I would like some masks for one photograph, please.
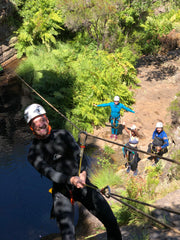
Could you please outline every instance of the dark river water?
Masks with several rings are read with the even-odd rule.
[[[37,240],[46,235],[52,233],[59,233],[55,220],[50,220],[50,213],[52,200],[51,195],[48,191],[51,186],[51,182],[45,178],[41,178],[40,174],[27,162],[27,154],[31,140],[31,136],[23,119],[23,110],[31,101],[27,93],[27,91],[17,79],[11,76],[5,74],[5,77],[0,75],[0,240]]]

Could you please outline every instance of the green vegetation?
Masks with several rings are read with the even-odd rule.
[[[120,102],[130,107],[134,102],[132,89],[136,87],[139,83],[135,66],[139,57],[143,54],[157,54],[161,49],[161,39],[174,29],[180,31],[180,0],[159,0],[155,1],[147,0],[94,0],[90,1],[78,0],[13,0],[21,17],[20,27],[16,32],[18,39],[16,46],[18,57],[27,57],[21,63],[17,71],[30,85],[61,112],[81,129],[91,133],[95,126],[103,125],[109,118],[110,108],[93,108],[93,104],[98,104],[112,101],[114,95],[120,95]],[[118,190],[120,195],[146,202],[154,201],[162,170],[161,163],[156,167],[150,167],[146,168],[147,175],[145,179],[138,178],[122,179],[116,173],[117,166],[111,163],[109,156],[114,150],[106,145],[103,150],[108,158],[98,158],[97,167],[91,174],[91,181],[100,188],[107,186],[120,188],[122,184],[127,188],[123,190]],[[143,225],[147,223],[147,218],[123,205],[113,203],[112,208],[120,224],[134,224]],[[76,135],[76,129],[72,128],[71,124],[61,118],[49,106],[45,106],[52,125],[55,128],[64,127]],[[180,114],[179,93],[176,99],[171,103],[170,111],[175,115],[175,123]],[[173,178],[180,179],[179,166],[172,165],[170,172]],[[147,207],[133,202],[125,201],[147,213],[149,212]],[[45,104],[40,98],[34,95],[34,101]],[[180,159],[178,150],[172,158]],[[145,232],[141,239],[149,239]]]
[[[122,183],[121,178],[115,174],[117,167],[115,164],[111,163],[109,158],[98,158],[97,167],[98,168],[93,169],[93,172],[91,172],[90,177],[93,184],[94,184],[100,189],[108,185],[113,186],[114,186],[118,185]]]
[[[3,68],[0,64],[0,72],[3,71]]]
[[[142,1],[138,0],[127,1],[127,0],[120,1],[116,0],[95,0],[91,1],[77,0],[23,0],[14,0],[22,19],[22,24],[17,32],[19,40],[17,46],[19,56],[30,51],[28,49],[34,45],[45,44],[48,49],[55,44],[57,40],[63,40],[62,33],[68,36],[72,32],[78,37],[82,44],[86,44],[90,42],[95,42],[97,49],[106,50],[109,52],[113,52],[117,50],[122,51],[123,47],[128,47],[136,54],[157,52],[160,46],[159,36],[169,33],[173,29],[179,28],[179,21],[180,17],[179,4],[176,0],[168,1],[160,0],[153,2],[149,0]],[[158,6],[164,7],[162,13],[158,13]],[[71,40],[73,41],[73,36]]]
[[[18,29],[16,33],[18,36],[18,41],[16,45],[16,49],[18,50],[18,57],[22,57],[23,53],[29,54],[33,49],[34,44],[35,45],[43,44],[47,47],[48,51],[52,45],[56,43],[56,36],[58,36],[63,29],[62,27],[63,21],[61,14],[61,11],[56,8],[56,0],[26,0],[20,12],[20,14],[23,20],[22,26]],[[22,4],[22,2],[18,2],[18,4]]]
[[[107,145],[105,145],[104,148],[104,152],[106,155],[110,155],[115,153],[115,152],[112,148]]]
[[[146,169],[144,170],[146,170],[148,174],[147,175],[146,182],[147,180],[146,185],[146,189],[148,195],[149,193],[149,197],[150,195],[151,197],[155,195],[155,191],[157,186],[158,186],[159,182],[159,177],[162,172],[162,167],[160,161],[156,167],[150,166]]]
[[[174,126],[179,126],[180,108],[180,93],[179,91],[176,95],[175,100],[172,101],[168,110],[170,111],[172,119],[172,123],[171,130],[171,132]],[[180,165],[174,164],[172,164],[170,169],[169,170],[169,175],[168,173],[169,179],[171,182],[173,179],[180,180]],[[180,161],[180,150],[177,150],[177,149],[171,154],[171,158],[177,161]]]
[[[122,204],[122,205],[116,203],[116,204],[112,206],[112,208],[118,221],[120,225],[129,224],[145,225],[146,224],[148,220],[146,217],[139,213]],[[141,179],[134,178],[130,178],[127,182],[126,186],[126,190],[122,192],[122,190],[119,194],[129,198],[137,200],[146,202],[150,200],[149,195],[146,190],[146,181]],[[127,200],[123,200],[123,201],[128,203],[136,208],[137,208],[146,213],[149,213],[148,208],[144,205],[133,202]]]
[[[173,179],[180,180],[180,165],[174,164],[173,163],[169,170],[169,178],[171,182]],[[172,159],[173,159],[180,162],[180,150],[176,150],[178,151],[173,152],[172,157],[171,155]]]
[[[129,107],[134,103],[133,94],[129,89],[137,86],[138,82],[136,75],[135,65],[140,55],[146,53],[152,53],[159,50],[160,46],[160,37],[169,32],[178,25],[180,14],[176,1],[172,1],[168,2],[159,0],[154,3],[150,0],[141,1],[137,0],[129,1],[125,0],[121,1],[115,0],[95,0],[91,1],[77,0],[48,0],[14,0],[22,21],[20,27],[16,32],[18,39],[16,46],[19,58],[24,55],[28,58],[23,61],[17,72],[34,87],[39,93],[83,130],[91,132],[94,126],[102,125],[108,120],[109,112],[109,108],[93,108],[93,103],[97,104],[112,101],[114,95],[119,95],[122,103]],[[76,132],[69,123],[65,124],[63,120],[59,121],[59,116],[48,109],[50,113],[50,119],[54,127],[58,126],[66,126],[74,135]],[[163,13],[159,13],[155,14],[155,10],[163,4],[164,8]],[[41,101],[36,98],[35,101]]]
[[[170,104],[169,110],[171,113],[174,119],[173,118],[174,123],[178,121],[177,120],[180,115],[180,92],[176,94],[176,96],[175,100],[171,102],[171,106]]]
[[[33,54],[28,55],[28,57],[18,68],[18,73],[39,92],[44,97],[76,124],[80,128],[89,132],[93,130],[93,125],[101,125],[105,123],[109,116],[109,109],[103,109],[93,108],[93,103],[99,103],[112,100],[115,94],[121,96],[121,102],[128,106],[134,102],[132,92],[128,90],[128,86],[134,86],[138,82],[136,76],[136,71],[132,64],[125,59],[125,53],[109,53],[95,50],[93,44],[86,48],[82,47],[81,51],[74,48],[69,44],[58,43],[55,48],[49,53],[44,46],[34,49]],[[54,117],[54,112],[49,111],[53,126],[59,126],[59,118]],[[68,122],[66,126],[69,130],[74,131]]]
[[[91,181],[100,188],[104,187],[109,184],[110,187],[116,186],[116,194],[118,194],[126,197],[144,202],[150,203],[156,198],[157,194],[156,189],[159,183],[159,178],[162,172],[162,168],[161,164],[158,164],[157,167],[148,167],[146,170],[147,173],[146,178],[140,178],[134,177],[128,178],[128,176],[124,176],[122,175],[120,179],[114,171],[118,168],[114,164],[110,163],[110,159],[103,158],[99,158],[99,160],[97,163],[97,168],[91,174]],[[120,225],[132,224],[141,225],[143,226],[149,222],[149,219],[137,212],[122,204],[121,205],[117,202],[113,202],[111,206],[116,217]],[[149,207],[127,200],[122,200],[125,202],[139,209],[144,212],[149,214],[150,212]],[[125,186],[125,190],[121,190],[123,182],[123,189]]]

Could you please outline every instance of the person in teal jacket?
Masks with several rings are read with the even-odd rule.
[[[119,96],[115,96],[114,98],[114,102],[107,103],[96,105],[95,103],[94,106],[99,107],[108,107],[108,105],[111,109],[110,121],[111,123],[111,134],[110,138],[115,138],[115,140],[117,139],[118,125],[120,118],[120,110],[123,109],[130,112],[135,113],[135,112],[118,101],[120,100]]]

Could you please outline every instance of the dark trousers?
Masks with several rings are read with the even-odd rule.
[[[147,152],[149,153],[153,153],[158,155],[161,156],[166,153],[168,152],[168,151],[167,147],[166,147],[162,149],[158,152],[156,150],[156,146],[153,145],[153,143],[151,143],[148,145],[148,149]],[[154,159],[155,163],[158,163],[159,159],[157,155],[157,157],[151,156],[150,155],[149,159]]]
[[[137,150],[137,147],[133,147],[129,145],[129,144],[128,142],[125,146],[127,147],[123,147],[122,151],[123,149],[124,158],[128,153],[128,165],[131,166],[131,170],[134,171],[137,169],[139,158],[139,156],[136,150]],[[128,148],[129,147],[131,148]]]
[[[78,189],[74,187],[72,190],[74,200],[80,202],[95,216],[103,223],[106,229],[107,233],[107,240],[120,240],[122,239],[120,230],[115,217],[109,205],[101,193],[96,190],[89,187],[85,187],[82,189]],[[53,196],[53,215],[56,217],[58,225],[59,225],[62,237],[62,240],[76,240],[75,234],[75,230],[73,214],[73,207],[70,201],[69,191],[67,189],[67,192],[63,190],[63,194],[57,191]],[[89,182],[88,180],[88,184],[94,186]]]

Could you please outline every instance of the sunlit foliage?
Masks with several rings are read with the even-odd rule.
[[[26,0],[25,4],[20,12],[20,14],[23,20],[22,26],[18,29],[17,33],[18,37],[18,43],[16,44],[16,48],[18,51],[18,56],[21,57],[23,53],[27,53],[33,50],[33,45],[37,45],[43,43],[49,50],[51,45],[56,43],[56,36],[63,30],[62,26],[63,20],[62,21],[61,10],[56,9],[56,0]]]

